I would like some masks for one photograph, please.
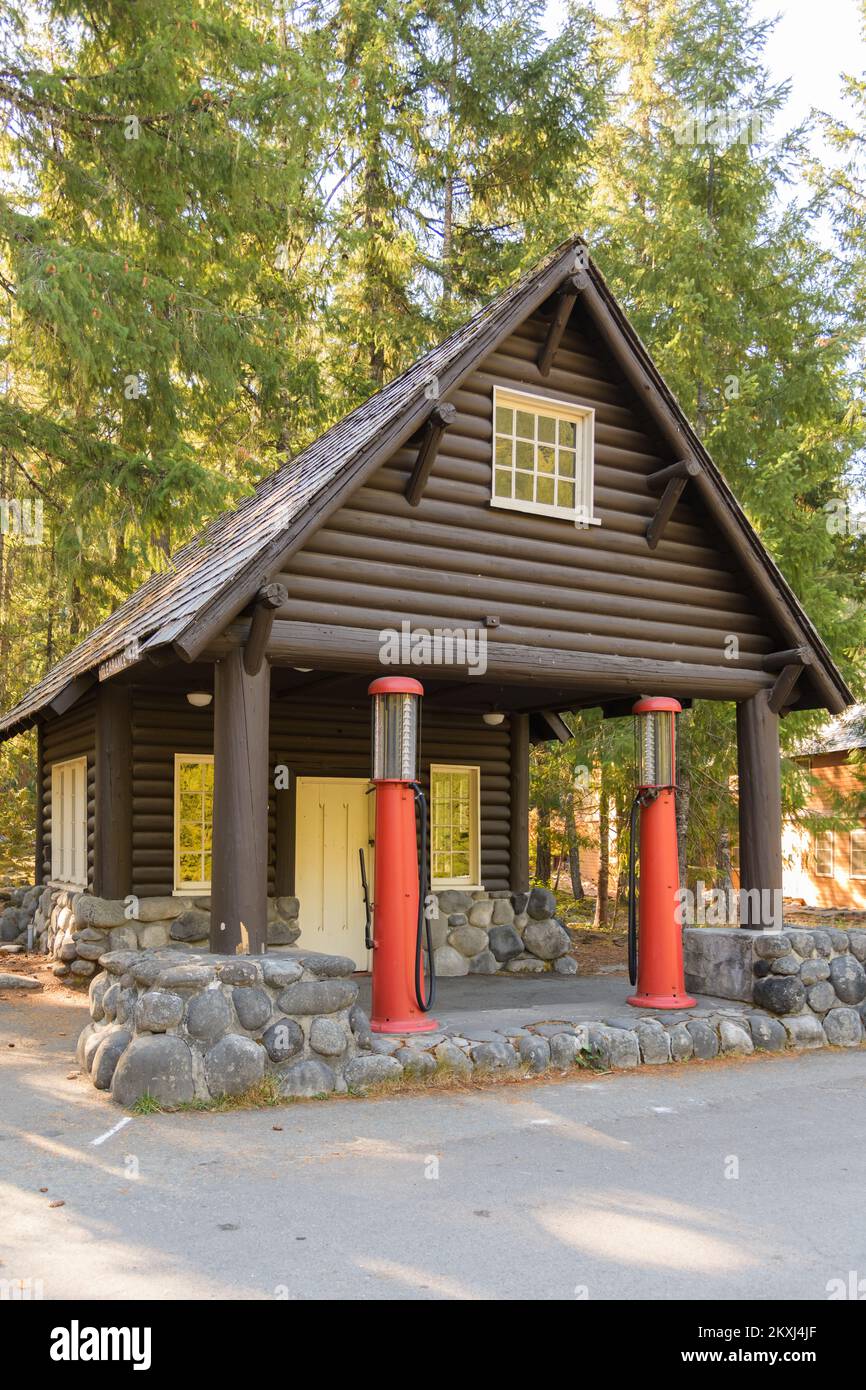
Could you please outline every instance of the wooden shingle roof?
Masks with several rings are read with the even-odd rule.
[[[822,697],[835,713],[854,698],[814,628],[690,426],[596,267],[588,260],[582,240],[577,235],[560,246],[393,381],[330,428],[307,449],[261,483],[237,508],[220,516],[173,556],[166,570],[151,577],[83,641],[49,671],[0,722],[0,740],[28,726],[74,683],[95,676],[106,663],[129,664],[170,645],[185,659],[195,659],[207,639],[231,621],[252,599],[255,593],[352,490],[422,426],[437,396],[444,396],[578,269],[587,273],[590,310],[604,319],[635,387],[660,420],[673,446],[700,460],[707,475],[708,497],[723,530],[793,644],[806,643],[816,651]]]

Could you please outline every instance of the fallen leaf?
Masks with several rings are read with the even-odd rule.
[[[52,1200],[48,1205],[50,1209],[62,1207],[66,1204],[64,1200]]]

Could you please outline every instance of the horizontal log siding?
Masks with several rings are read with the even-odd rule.
[[[87,757],[87,876],[88,888],[93,885],[95,817],[95,697],[88,694],[63,715],[47,719],[43,726],[44,755],[42,773],[43,860],[42,873],[43,882],[47,882],[51,875],[52,764],[83,756]]]
[[[762,656],[777,644],[726,549],[715,539],[693,493],[685,492],[655,552],[648,549],[644,533],[659,501],[646,487],[646,476],[671,462],[612,363],[588,333],[569,328],[549,376],[541,379],[534,361],[547,329],[542,319],[529,320],[452,396],[458,415],[444,436],[421,505],[411,509],[403,494],[417,456],[417,445],[400,450],[304,548],[281,575],[290,599],[277,618],[379,630],[406,619],[420,626],[475,624],[488,614],[501,618],[488,640],[585,652],[730,666],[725,643],[731,633],[739,639],[739,667],[759,671]],[[492,390],[496,383],[595,408],[595,510],[604,525],[580,530],[563,520],[491,508]]]
[[[170,894],[173,890],[173,769],[175,752],[210,753],[213,748],[213,709],[193,710],[182,695],[136,690],[133,695],[133,892],[140,895]],[[272,771],[277,764],[286,764],[293,776],[368,777],[370,770],[370,706],[316,702],[314,692],[309,703],[272,696],[270,718],[271,793],[269,800],[269,894],[274,892],[275,799]],[[422,735],[422,783],[429,789],[430,762],[463,762],[481,766],[481,851],[482,881],[487,888],[508,888],[510,804],[510,742],[508,722],[494,729],[484,726],[479,716],[448,715],[430,710],[424,713]]]

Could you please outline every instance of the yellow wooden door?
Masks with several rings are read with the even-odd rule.
[[[371,895],[373,880],[373,853],[374,795],[367,795],[370,785],[368,779],[298,777],[297,782],[296,861],[296,892],[300,905],[301,936],[298,947],[350,956],[361,971],[369,968],[364,932],[365,916],[359,864],[359,849],[364,848]]]

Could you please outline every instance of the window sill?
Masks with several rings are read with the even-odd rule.
[[[190,888],[176,887],[172,890],[171,897],[191,898],[196,897],[209,897],[212,891],[210,887],[204,888]]]
[[[468,893],[485,891],[484,885],[478,884],[467,884],[460,882],[438,881],[431,884],[430,891],[436,893],[446,891],[459,891]]]
[[[85,893],[89,890],[87,884],[51,879],[46,882],[44,886],[54,890],[60,890],[70,892]]]
[[[530,515],[539,515],[561,520],[571,523],[577,529],[583,529],[589,526],[602,526],[602,518],[577,516],[573,510],[565,510],[556,506],[510,498],[493,496],[489,499],[492,507],[516,511]]]

